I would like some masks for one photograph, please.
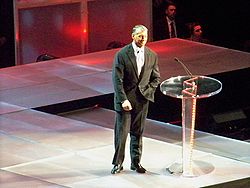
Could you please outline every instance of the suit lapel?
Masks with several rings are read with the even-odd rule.
[[[128,49],[127,54],[134,70],[137,77],[139,79],[138,75],[138,71],[137,67],[136,58],[134,54],[134,51],[131,43],[128,47]]]

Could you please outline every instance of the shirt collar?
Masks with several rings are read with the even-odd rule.
[[[172,22],[175,23],[175,21],[170,19],[169,18],[167,15],[166,17],[168,24],[171,24]]]
[[[132,45],[135,53],[139,52],[137,51],[144,52],[144,46],[142,47],[141,48],[136,45],[134,41],[133,40]]]

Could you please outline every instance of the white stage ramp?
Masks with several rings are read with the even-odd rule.
[[[2,112],[1,119],[1,187],[6,188],[15,187],[63,187],[96,188],[110,188],[114,187],[123,188],[148,188],[183,187],[187,188],[196,187],[202,187],[246,178],[250,176],[250,165],[247,161],[243,162],[239,159],[249,154],[250,143],[248,143],[225,138],[200,132],[196,132],[196,141],[198,145],[194,152],[194,162],[195,166],[199,167],[199,176],[192,178],[185,178],[178,174],[174,175],[170,174],[166,171],[166,167],[181,158],[181,149],[179,137],[180,128],[173,125],[148,120],[144,140],[144,145],[142,163],[147,170],[147,174],[139,174],[130,170],[129,148],[126,149],[126,156],[124,164],[124,170],[119,174],[111,175],[110,171],[112,167],[111,162],[113,154],[113,130],[106,127],[113,120],[114,114],[112,111],[97,108],[88,110],[83,115],[81,120],[75,120],[68,114],[64,114],[67,118],[22,108],[15,106],[1,103],[1,107],[9,111]],[[200,150],[201,146],[204,150],[224,150],[224,154],[229,153],[230,145],[237,145],[239,160],[233,159],[229,156],[221,156]],[[149,137],[151,131],[154,132],[154,129],[162,130],[158,138],[164,138],[164,133],[168,133],[165,136],[169,141],[157,140]],[[88,117],[91,119],[91,115],[99,117],[95,120],[97,124],[90,123]],[[220,142],[224,142],[228,144],[228,148],[224,146],[220,147]],[[207,148],[204,148],[204,140],[206,140]],[[99,116],[101,112],[105,116]],[[151,137],[157,137],[153,133]],[[215,140],[219,145],[214,144]]]

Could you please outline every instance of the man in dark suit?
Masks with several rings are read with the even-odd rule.
[[[142,151],[142,138],[146,117],[147,117],[149,101],[154,102],[154,93],[160,82],[160,75],[158,65],[158,59],[157,54],[144,45],[147,43],[148,29],[142,25],[136,25],[132,31],[132,42],[121,49],[115,56],[112,71],[112,76],[114,88],[114,106],[116,113],[116,117],[114,133],[115,151],[112,163],[114,166],[110,173],[114,174],[119,173],[123,168],[123,164],[125,153],[125,146],[128,133],[130,133],[130,146],[131,166],[131,170],[134,170],[139,173],[145,173],[146,169],[142,167],[140,163]]]
[[[167,3],[162,5],[165,7],[163,14],[157,17],[154,17],[153,24],[153,37],[154,41],[162,40],[164,39],[177,38],[175,37],[181,38],[185,38],[186,33],[186,30],[182,21],[177,18],[176,17],[177,8],[175,3],[171,1],[167,1]]]

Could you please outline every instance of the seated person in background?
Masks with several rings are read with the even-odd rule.
[[[4,45],[5,44],[7,40],[4,36],[0,36],[0,47]]]
[[[242,50],[246,52],[250,52],[250,40],[245,40],[243,43],[243,49]]]
[[[118,48],[124,47],[126,44],[119,41],[113,41],[111,42],[107,45],[106,50],[108,50]]]
[[[193,23],[189,23],[187,24],[190,34],[190,35],[187,39],[187,40],[191,40],[192,41],[204,43],[211,44],[211,41],[207,39],[203,38],[203,34],[202,27],[200,24],[201,23],[195,22],[191,22]]]
[[[42,54],[38,56],[36,60],[36,62],[47,61],[48,60],[57,59],[58,57],[52,55],[46,54]]]

